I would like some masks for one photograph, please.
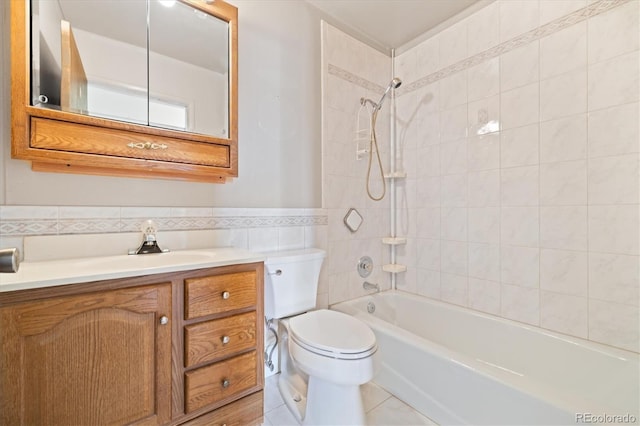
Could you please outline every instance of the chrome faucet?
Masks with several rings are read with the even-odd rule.
[[[376,290],[376,292],[380,292],[380,287],[378,284],[367,282],[369,281],[365,281],[363,284],[363,288],[366,290]]]
[[[168,249],[162,249],[158,246],[156,236],[156,231],[157,229],[155,224],[152,220],[148,220],[142,224],[143,240],[141,244],[137,249],[131,250],[129,252],[130,255],[148,254],[168,252]]]

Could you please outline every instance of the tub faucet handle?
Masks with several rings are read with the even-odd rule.
[[[371,257],[367,256],[362,256],[359,260],[356,268],[361,278],[366,278],[372,273],[373,269],[373,261]]]

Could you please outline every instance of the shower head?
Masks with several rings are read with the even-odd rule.
[[[389,86],[395,88],[393,89],[397,89],[402,83],[401,79],[397,78],[393,78],[389,85]]]
[[[384,100],[389,91],[393,88],[394,90],[398,88],[402,83],[402,81],[397,77],[392,79],[392,80],[387,87],[380,100],[377,104],[376,109],[377,110],[381,109]]]

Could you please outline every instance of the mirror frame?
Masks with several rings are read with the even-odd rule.
[[[32,170],[38,171],[153,178],[160,178],[223,183],[229,178],[238,176],[238,9],[222,0],[177,0],[182,3],[229,23],[229,91],[228,95],[229,121],[229,138],[222,138],[196,133],[161,128],[101,118],[65,111],[41,108],[31,105],[30,92],[31,88],[30,25],[30,0],[10,0],[11,98],[11,156],[15,159],[32,160]],[[117,157],[117,161],[97,160],[95,155],[81,152],[59,151],[32,147],[32,118],[40,118],[58,122],[88,125],[93,129],[109,131],[113,130],[131,132],[150,137],[163,137],[192,142],[211,144],[229,147],[229,167],[217,167],[174,163],[162,160],[151,162],[139,158]]]

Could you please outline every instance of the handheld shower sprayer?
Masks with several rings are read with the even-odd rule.
[[[391,81],[384,92],[378,103],[376,103],[369,99],[363,97],[360,100],[362,107],[368,103],[372,104],[371,121],[371,129],[369,151],[369,158],[366,185],[367,193],[370,198],[375,201],[379,201],[383,199],[386,193],[386,184],[381,160],[379,150],[377,145],[376,126],[377,115],[382,106],[387,95],[392,89],[396,89],[403,83],[399,78],[395,77]],[[376,154],[382,185],[382,194],[378,197],[372,195],[370,188],[371,169],[373,158],[374,146]]]
[[[373,102],[371,99],[363,98],[360,99],[361,106],[367,104],[365,103],[370,103],[373,107],[373,111],[376,112],[380,110],[387,95],[391,89],[397,89],[402,83],[401,79],[397,78],[393,78],[385,90],[383,94],[378,103]]]
[[[379,110],[382,106],[385,98],[391,89],[393,88],[394,90],[398,88],[402,83],[400,79],[396,77],[397,78],[393,78],[391,82],[390,82],[377,105],[376,109]]]

